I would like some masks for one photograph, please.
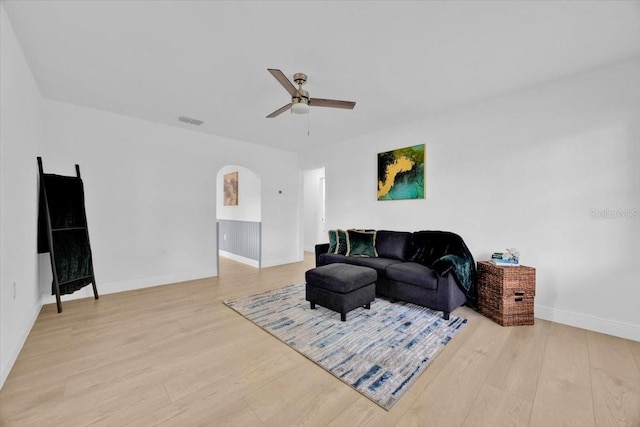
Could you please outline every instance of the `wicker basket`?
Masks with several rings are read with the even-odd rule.
[[[488,262],[478,262],[478,307],[480,312],[503,326],[533,325],[534,321],[535,269],[531,267],[521,266],[514,267],[510,266],[506,267],[497,266]]]

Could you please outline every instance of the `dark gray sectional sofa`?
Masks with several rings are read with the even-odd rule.
[[[443,312],[443,317],[448,320],[450,312],[463,304],[475,305],[477,298],[475,261],[461,237],[454,233],[439,231],[402,232],[382,230],[377,231],[345,230],[337,230],[338,241],[334,245],[326,244],[315,245],[316,267],[336,263],[343,263],[368,267],[375,269],[377,273],[376,290],[377,295],[413,303]],[[370,248],[366,256],[362,256],[363,250],[349,250],[366,240],[373,244],[375,251]],[[330,245],[335,252],[329,252]]]

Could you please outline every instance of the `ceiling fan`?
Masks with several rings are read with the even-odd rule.
[[[297,89],[279,69],[267,69],[292,97],[291,102],[266,116],[268,118],[273,118],[290,109],[293,113],[300,114],[307,114],[310,106],[317,107],[324,107],[348,109],[354,109],[356,102],[316,98],[310,98],[308,91],[301,89],[307,80],[307,75],[303,73],[296,73],[293,77],[294,82],[299,85]]]

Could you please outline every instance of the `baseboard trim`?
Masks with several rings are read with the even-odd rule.
[[[99,295],[104,295],[121,292],[158,286],[210,277],[214,277],[218,275],[217,269],[208,269],[204,270],[179,273],[118,282],[102,283],[97,279],[97,286]],[[84,298],[93,297],[93,291],[91,286],[87,286],[71,294],[61,296],[63,307],[64,302]],[[55,295],[41,295],[41,304],[46,304],[55,303]]]
[[[260,268],[260,262],[256,260],[251,259],[238,255],[223,250],[219,250],[219,255],[226,258],[257,268]]]
[[[304,256],[302,252],[299,257],[295,258],[294,257],[288,258],[277,259],[269,260],[263,260],[262,265],[263,268],[294,263],[304,261]]]
[[[593,316],[537,305],[534,306],[535,317],[542,319],[572,326],[640,342],[640,325],[623,322],[614,321]]]
[[[42,307],[42,304],[36,303],[33,308],[27,322],[25,322],[16,337],[16,341],[9,346],[13,349],[12,350],[6,359],[2,361],[0,368],[0,388],[1,390],[12,369],[29,335],[37,319]]]

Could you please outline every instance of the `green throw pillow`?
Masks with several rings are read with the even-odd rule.
[[[347,232],[344,230],[338,229],[337,232],[337,243],[336,254],[345,255],[347,254],[348,246],[348,241]]]
[[[337,245],[338,247],[337,240],[337,231],[335,230],[329,230],[328,232],[330,245],[328,251],[328,253],[336,253]]]
[[[375,249],[375,244],[376,232],[363,232],[355,230],[348,230],[348,243],[347,256],[372,257],[377,257],[377,253]]]

